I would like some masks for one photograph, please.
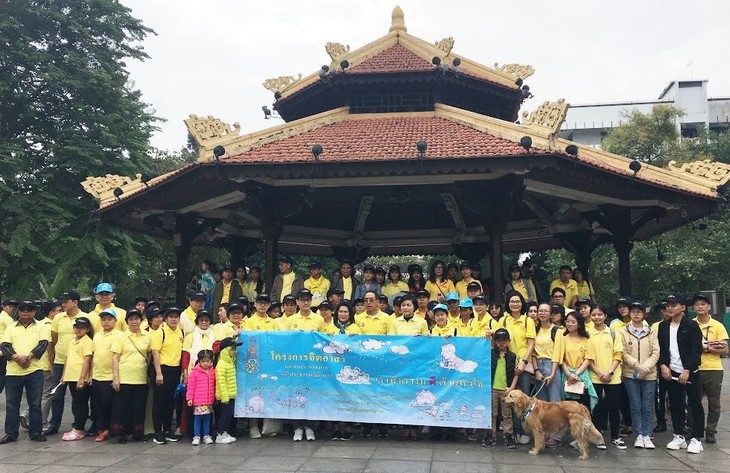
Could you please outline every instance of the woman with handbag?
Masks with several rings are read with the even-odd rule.
[[[561,336],[556,337],[556,347],[561,363],[563,399],[576,400],[587,407],[592,411],[598,400],[588,372],[589,365],[595,358],[589,339],[589,335],[585,328],[585,321],[579,314],[572,312],[566,315],[565,324],[565,330]]]

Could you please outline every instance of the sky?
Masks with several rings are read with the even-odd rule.
[[[671,80],[709,79],[708,90],[710,97],[730,96],[730,61],[726,61],[727,19],[730,15],[730,2],[722,0],[697,0],[693,2],[674,0],[521,0],[452,0],[448,2],[431,0],[269,0],[120,0],[156,34],[147,36],[142,46],[151,57],[145,61],[127,61],[134,88],[142,91],[142,99],[164,121],[152,139],[152,146],[175,151],[185,145],[187,133],[183,120],[191,114],[215,116],[229,123],[240,122],[242,135],[283,123],[278,119],[264,120],[262,105],[273,105],[273,94],[262,87],[263,80],[284,75],[309,75],[331,61],[323,46],[328,42],[347,44],[354,50],[388,33],[393,7],[401,5],[409,34],[433,42],[451,36],[455,38],[454,53],[485,65],[515,63],[532,65],[537,72],[526,80],[534,96],[522,106],[528,112],[544,101],[562,98],[573,104],[654,100]]]

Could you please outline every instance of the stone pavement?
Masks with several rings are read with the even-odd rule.
[[[396,438],[382,439],[374,438],[362,439],[357,436],[348,442],[333,442],[324,436],[313,442],[294,443],[289,436],[254,440],[243,438],[231,445],[192,446],[186,441],[159,446],[149,442],[120,445],[110,441],[98,445],[90,439],[74,442],[62,442],[59,436],[50,437],[47,443],[30,442],[23,434],[17,443],[0,446],[0,472],[20,473],[34,471],[46,473],[63,472],[75,473],[98,472],[149,473],[166,471],[185,472],[257,471],[278,472],[368,472],[418,473],[456,472],[460,473],[483,472],[518,472],[523,468],[532,473],[553,473],[565,471],[571,473],[605,471],[610,473],[669,471],[730,472],[730,376],[725,376],[722,402],[723,412],[716,445],[705,444],[705,452],[694,456],[683,450],[671,452],[663,448],[672,436],[669,432],[658,435],[655,440],[658,449],[651,451],[631,448],[634,438],[626,439],[630,449],[621,451],[609,446],[607,452],[591,448],[589,461],[580,461],[572,448],[566,446],[546,451],[535,457],[528,454],[529,445],[520,446],[514,451],[501,446],[486,448],[465,441],[401,441]],[[0,416],[4,417],[4,395],[0,401]],[[725,370],[730,370],[730,359],[724,359]],[[66,412],[65,421],[70,422],[70,412]]]

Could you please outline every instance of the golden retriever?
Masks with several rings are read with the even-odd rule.
[[[589,411],[584,405],[574,401],[548,402],[529,397],[520,390],[513,390],[506,395],[505,404],[512,407],[520,417],[533,406],[527,418],[523,423],[523,427],[532,433],[534,438],[534,446],[529,453],[536,456],[545,446],[544,435],[561,435],[569,430],[571,434],[578,443],[580,452],[579,459],[587,460],[589,441],[595,444],[604,442],[603,436],[593,425]]]

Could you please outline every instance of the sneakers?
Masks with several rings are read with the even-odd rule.
[[[255,425],[250,428],[249,433],[249,437],[252,439],[258,439],[262,437],[262,435],[258,427],[258,426]],[[227,432],[226,435],[228,435]]]
[[[611,445],[615,447],[616,448],[623,450],[627,449],[627,446],[623,440],[619,437],[620,438],[614,439],[611,441]]]
[[[313,430],[311,428],[307,427],[305,430],[305,436],[307,441],[314,441],[315,439],[315,434]]]
[[[711,444],[715,444],[716,442],[716,438],[715,433],[711,432],[706,432],[705,437],[706,442]]]
[[[215,443],[218,444],[229,444],[235,442],[236,439],[228,434],[227,432],[224,432],[216,436]],[[260,438],[260,434],[259,437],[255,438]]]
[[[645,443],[644,436],[642,435],[637,435],[636,439],[634,443],[634,448],[645,448]]]
[[[596,448],[600,450],[607,450],[607,447],[605,443],[603,442],[599,442],[601,443],[596,444]],[[577,450],[579,450],[579,446],[577,445],[573,445],[572,441],[571,443],[571,446]]]
[[[180,438],[177,434],[168,432],[164,434],[165,439],[169,442],[178,442]]]
[[[293,435],[293,441],[297,442],[301,442],[303,439],[304,432],[302,428],[296,428]]]
[[[334,431],[331,437],[331,440],[334,441],[339,441],[342,434],[338,431]]]
[[[680,435],[674,434],[672,440],[667,444],[666,448],[670,450],[677,450],[687,448],[687,444],[685,438]]]
[[[160,432],[161,433],[156,433],[153,438],[153,442],[157,445],[162,445],[168,443],[164,434]]]
[[[648,436],[644,436],[644,448],[647,449],[655,449],[655,445],[653,443],[652,439]]]
[[[389,436],[388,432],[386,427],[383,426],[378,429],[378,434],[380,438],[388,438]]]
[[[367,438],[371,436],[372,430],[372,426],[364,426],[360,434],[360,437],[365,438]]]
[[[521,445],[525,445],[530,443],[531,437],[525,434],[520,434],[515,436],[516,443],[517,443]]]
[[[486,434],[481,444],[482,447],[490,447],[496,445],[496,439],[493,435],[491,431]]]
[[[704,449],[702,443],[699,439],[693,437],[690,441],[689,445],[687,447],[687,451],[688,453],[697,454],[702,453]]]
[[[194,446],[199,446],[201,443],[201,438],[198,436],[194,436],[191,444]]]
[[[213,444],[214,442],[211,436],[209,435],[207,435],[203,437],[203,443],[207,445]]]
[[[516,444],[513,435],[509,434],[506,434],[504,440],[505,446],[509,449],[514,449],[516,448]]]
[[[352,436],[353,436],[352,432],[346,431],[342,433],[339,439],[342,441],[347,441],[351,440]]]

